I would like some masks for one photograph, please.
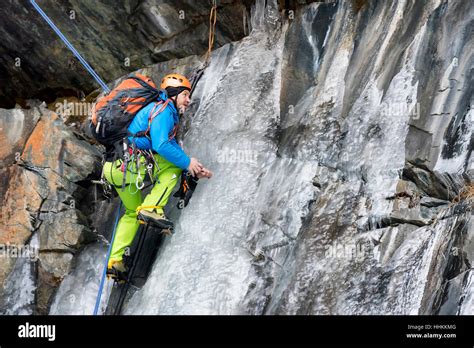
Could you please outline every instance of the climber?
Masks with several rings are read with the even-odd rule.
[[[180,176],[182,171],[186,171],[192,176],[198,178],[212,178],[212,172],[204,167],[196,158],[190,158],[181,148],[176,141],[175,137],[179,121],[179,116],[189,107],[191,86],[187,78],[178,74],[169,74],[164,77],[161,83],[160,99],[163,101],[161,110],[159,104],[152,102],[139,111],[129,125],[128,130],[130,134],[139,134],[149,129],[149,136],[131,136],[127,139],[143,153],[149,155],[147,161],[146,156],[139,157],[138,161],[132,160],[128,162],[121,159],[106,162],[103,167],[103,171],[105,178],[116,190],[126,209],[125,213],[119,221],[108,264],[108,273],[113,276],[127,271],[123,261],[124,252],[132,243],[139,227],[140,223],[148,223],[164,230],[168,229],[174,225],[165,217],[163,208],[167,203],[170,195]],[[150,176],[156,180],[150,193],[142,200],[141,190],[146,170],[150,170],[153,166],[153,172]],[[123,170],[126,163],[127,171]],[[152,167],[148,161],[153,163]]]

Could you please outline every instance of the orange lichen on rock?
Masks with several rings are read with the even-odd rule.
[[[25,169],[18,167],[13,167],[10,172],[11,178],[8,188],[5,195],[3,203],[0,209],[0,220],[3,224],[3,227],[0,231],[0,244],[23,245],[30,237],[34,229],[30,212],[35,212],[40,209],[42,199],[38,193],[34,190],[34,184],[29,180]]]
[[[48,158],[46,154],[48,149],[51,149],[54,144],[52,144],[54,128],[53,123],[59,117],[53,113],[48,113],[43,116],[36,126],[33,132],[30,136],[25,145],[21,158],[25,161],[37,166],[48,166]]]

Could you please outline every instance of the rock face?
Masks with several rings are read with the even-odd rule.
[[[40,113],[33,111],[37,109],[21,110],[20,108],[10,109],[11,110],[0,109],[0,143],[1,147],[0,154],[0,176],[2,181],[0,188],[0,197],[2,200],[9,180],[8,169],[15,161],[19,160],[21,152],[25,143],[39,119]]]
[[[464,201],[459,199],[463,192],[472,191],[472,183],[466,175],[473,162],[469,160],[472,132],[472,68],[473,58],[466,53],[474,48],[472,38],[458,39],[455,33],[468,31],[473,22],[474,8],[460,3],[432,1],[422,4],[366,2],[358,13],[353,8],[340,4],[334,13],[324,44],[318,47],[318,72],[312,110],[308,110],[300,99],[303,124],[292,121],[298,129],[299,134],[288,128],[292,146],[283,146],[283,153],[307,158],[303,151],[309,151],[319,158],[323,168],[316,177],[321,189],[308,222],[296,239],[293,250],[285,252],[285,266],[281,271],[270,262],[261,262],[256,265],[263,279],[277,275],[273,285],[260,280],[261,287],[248,292],[246,303],[251,313],[346,314],[436,314],[447,297],[444,290],[450,279],[464,276],[472,263],[466,244],[470,243],[468,229],[473,200]],[[460,297],[454,300],[450,295],[451,315],[462,310]],[[448,29],[452,18],[457,18],[455,30]],[[260,302],[254,300],[259,290],[261,295]],[[327,10],[320,7],[317,16]],[[450,143],[459,150],[451,151]],[[389,22],[391,27],[381,30]]]
[[[70,269],[74,254],[84,245],[96,239],[96,235],[92,232],[87,218],[82,212],[85,198],[90,198],[89,190],[90,184],[83,187],[83,182],[96,172],[97,164],[100,159],[100,151],[85,141],[64,125],[63,121],[43,106],[35,105],[28,111],[14,109],[9,112],[21,120],[29,114],[38,115],[30,119],[38,121],[25,142],[19,135],[17,142],[13,142],[13,150],[22,149],[15,163],[11,163],[5,170],[7,174],[6,191],[2,198],[2,206],[0,210],[0,218],[4,225],[0,234],[0,244],[20,248],[30,244],[31,236],[36,236],[38,240],[36,247],[38,255],[32,259],[30,268],[37,269],[38,276],[33,278],[37,286],[37,302],[35,310],[39,313],[46,313],[53,292]],[[6,275],[15,262],[25,264],[25,259],[6,256],[8,262],[2,263],[3,270],[0,280],[3,284]],[[12,286],[11,281],[6,280],[5,289],[11,292]],[[25,132],[33,127],[25,124]],[[19,130],[12,129],[9,133],[15,132],[21,134]],[[1,110],[5,115],[10,113],[6,110]]]
[[[126,312],[132,314],[400,314],[473,313],[470,270],[472,263],[472,234],[469,229],[472,206],[472,182],[470,178],[472,138],[472,36],[458,34],[469,32],[473,23],[474,7],[462,2],[405,2],[349,1],[311,5],[300,9],[293,19],[280,17],[275,3],[259,1],[253,11],[251,34],[240,42],[222,47],[213,55],[211,64],[194,94],[193,117],[184,141],[186,149],[214,170],[215,176],[208,182],[200,183],[189,205],[179,217],[178,231],[159,255],[152,274],[144,288],[133,296]]]
[[[172,58],[203,54],[207,49],[210,4],[206,1],[136,0],[115,1],[111,0],[96,2],[75,0],[64,2],[48,0],[38,1],[38,4],[101,77],[105,81],[109,81],[147,65]],[[0,28],[1,41],[0,46],[0,83],[1,107],[14,107],[16,98],[39,98],[49,103],[59,96],[63,97],[67,95],[78,97],[95,89],[97,85],[88,73],[27,0],[14,0],[0,9],[0,15],[3,19]],[[216,47],[241,38],[245,35],[244,18],[247,12],[246,5],[250,1],[230,0],[222,0],[217,2],[219,14],[215,39]]]

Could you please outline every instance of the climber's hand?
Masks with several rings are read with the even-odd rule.
[[[209,169],[203,167],[203,168],[197,175],[198,178],[210,178],[214,175],[213,174]]]
[[[191,175],[195,176],[197,177],[200,172],[205,168],[203,166],[196,158],[192,157],[191,160],[187,170],[191,173]]]

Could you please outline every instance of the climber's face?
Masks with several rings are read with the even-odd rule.
[[[187,90],[185,90],[179,94],[178,95],[176,98],[176,104],[178,108],[178,110],[182,113],[187,109],[190,103],[190,92]]]

